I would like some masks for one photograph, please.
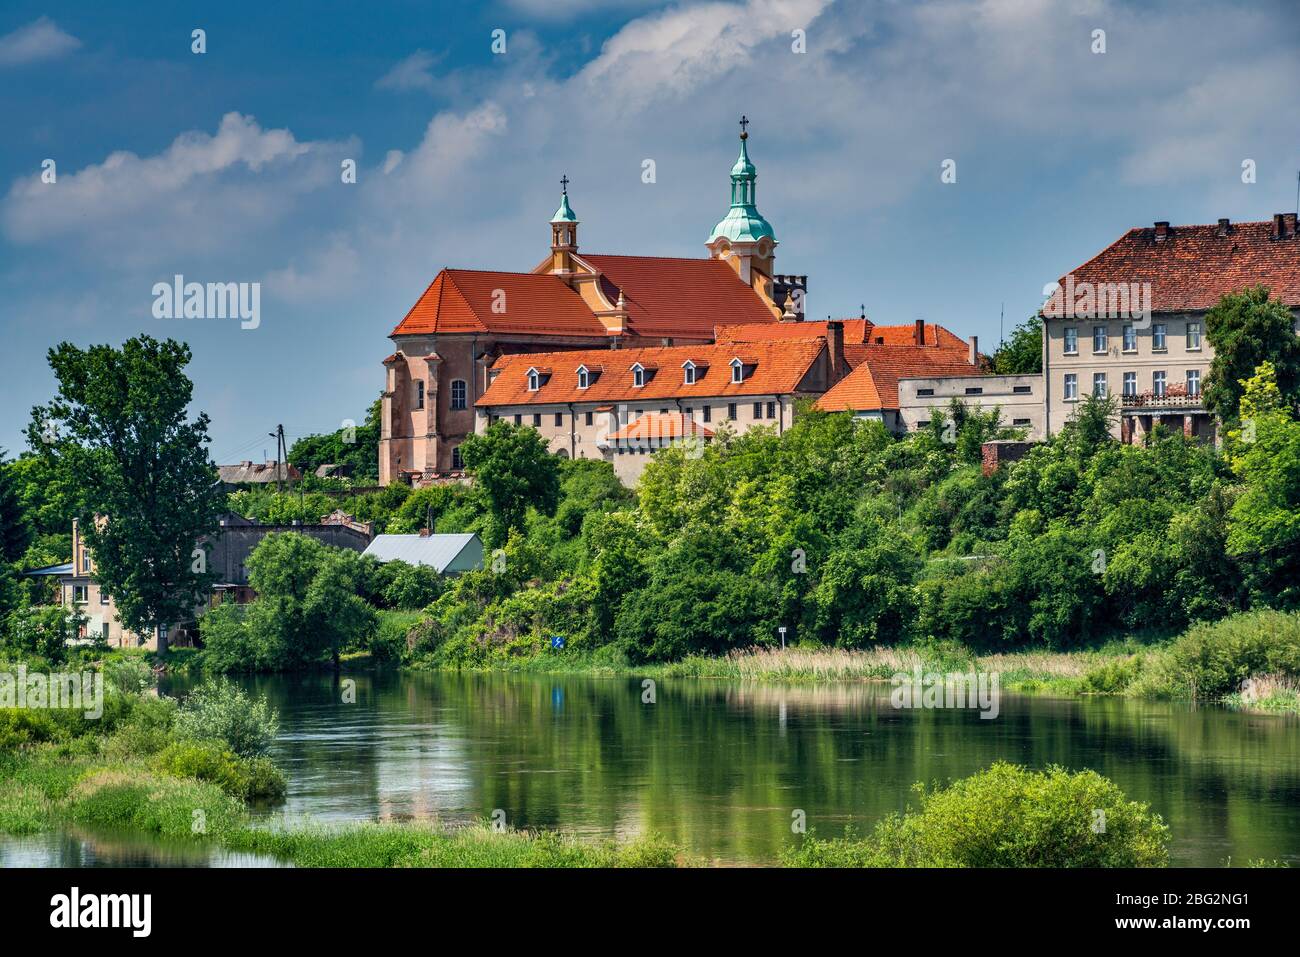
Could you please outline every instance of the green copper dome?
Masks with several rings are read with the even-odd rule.
[[[721,237],[731,242],[750,242],[765,238],[775,241],[774,229],[757,210],[755,202],[756,168],[750,160],[747,151],[747,133],[742,132],[739,156],[731,171],[731,207],[727,214],[714,228],[707,242],[711,243]]]
[[[552,223],[569,222],[577,224],[578,220],[569,203],[566,189],[562,194],[562,199],[559,207],[551,220]]]

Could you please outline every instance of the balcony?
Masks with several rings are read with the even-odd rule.
[[[1195,412],[1205,410],[1202,393],[1188,394],[1185,389],[1175,387],[1168,390],[1165,394],[1159,395],[1149,392],[1121,396],[1121,411],[1142,414],[1157,413],[1163,411],[1182,411]]]

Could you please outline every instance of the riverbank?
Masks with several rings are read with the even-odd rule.
[[[1130,637],[1070,651],[1022,650],[983,654],[951,642],[849,649],[817,647],[756,648],[734,651],[724,656],[688,656],[675,662],[634,664],[612,647],[593,652],[549,651],[529,657],[491,659],[483,666],[420,660],[407,665],[416,670],[459,670],[537,674],[656,678],[682,677],[781,682],[893,681],[898,675],[996,674],[1001,691],[1064,696],[1117,695],[1158,699],[1215,702],[1236,710],[1280,714],[1300,714],[1300,615],[1266,610],[1235,615],[1213,623],[1195,625],[1180,635],[1166,638]]]

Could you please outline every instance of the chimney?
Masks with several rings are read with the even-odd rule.
[[[978,343],[978,336],[971,336],[969,342],[969,361],[972,366],[978,365],[979,358]]]
[[[1169,232],[1169,221],[1157,221],[1154,223],[1155,237],[1155,242],[1163,242],[1168,238]]]
[[[1278,213],[1273,215],[1273,226],[1271,238],[1276,239],[1284,238],[1284,214]]]
[[[919,346],[925,345],[924,330],[924,319],[916,319],[914,327],[914,343]]]
[[[432,531],[426,527],[420,529],[419,533],[420,537],[425,538],[429,537]]]
[[[843,376],[845,372],[843,368],[844,341],[843,324],[839,321],[827,321],[827,330],[828,358],[829,359],[831,384],[838,382]]]
[[[1296,238],[1297,218],[1296,213],[1283,213],[1283,220],[1282,238]]]
[[[1218,226],[1216,234],[1221,237],[1225,237],[1229,234],[1230,224],[1230,220],[1227,218],[1220,218],[1218,221]]]

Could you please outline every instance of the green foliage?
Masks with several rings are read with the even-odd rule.
[[[348,465],[352,467],[352,482],[378,482],[378,447],[382,410],[382,399],[376,399],[367,410],[364,424],[340,429],[324,435],[309,435],[296,440],[288,452],[288,461],[307,474],[324,464]]]
[[[504,544],[511,529],[522,529],[529,506],[546,515],[554,514],[560,498],[558,459],[549,453],[544,439],[534,429],[514,426],[502,420],[489,426],[483,434],[469,436],[460,446],[466,470],[472,473],[493,517],[484,542],[493,548]]]
[[[1036,316],[1032,316],[1023,323],[1012,330],[1010,338],[1001,343],[992,357],[991,370],[996,375],[1038,374],[1042,372],[1042,321]]]
[[[222,501],[206,449],[208,416],[187,417],[193,385],[183,371],[192,356],[187,345],[140,336],[126,341],[120,350],[104,345],[82,350],[67,341],[49,351],[49,362],[58,382],[58,393],[49,404],[34,408],[28,434],[33,449],[43,449],[65,482],[80,488],[78,515],[83,536],[94,555],[97,581],[113,596],[124,626],[139,633],[192,616],[195,599],[206,591],[212,576],[197,570],[192,553],[199,538],[214,531]]]
[[[1229,617],[1217,622],[1196,625],[1175,640],[1156,661],[1151,674],[1144,676],[1145,692],[1210,700],[1224,697],[1236,691],[1245,679],[1265,675],[1300,678],[1300,614],[1268,610],[1261,610]]]
[[[266,756],[278,731],[278,719],[264,696],[254,699],[236,685],[223,678],[199,686],[190,693],[175,716],[174,729],[179,738],[200,741],[221,741],[235,754],[245,758]]]
[[[942,788],[918,788],[920,809],[882,819],[868,839],[821,840],[811,836],[782,858],[788,866],[879,867],[1032,867],[1055,868],[1094,867],[1161,867],[1167,864],[1168,827],[1147,805],[1128,801],[1115,784],[1093,771],[1072,772],[1055,766],[1039,772],[1000,762],[986,770]]]
[[[1238,419],[1246,381],[1266,362],[1272,364],[1280,397],[1284,406],[1294,410],[1300,403],[1300,338],[1295,335],[1295,321],[1289,308],[1280,300],[1271,298],[1267,288],[1258,286],[1239,293],[1225,295],[1206,315],[1206,337],[1215,352],[1205,384],[1204,397],[1206,407],[1220,416],[1225,422],[1234,423]]]
[[[216,740],[175,741],[161,751],[154,760],[154,765],[158,770],[176,777],[191,778],[215,784],[227,794],[244,801],[283,798],[287,784],[285,777],[267,757],[242,758]]]

